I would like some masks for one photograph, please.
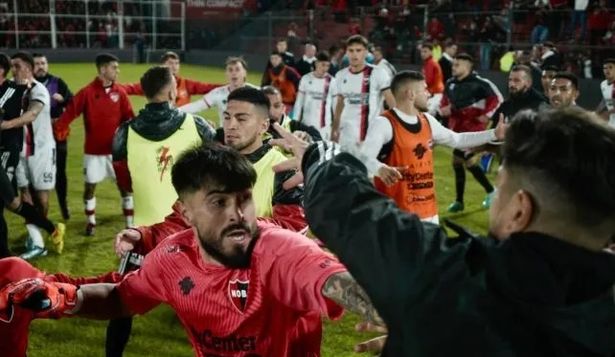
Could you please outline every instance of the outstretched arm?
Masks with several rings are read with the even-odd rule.
[[[335,302],[346,309],[354,312],[360,315],[367,321],[384,327],[384,323],[365,292],[348,272],[342,272],[334,274],[328,278],[323,287],[322,291],[323,295]]]

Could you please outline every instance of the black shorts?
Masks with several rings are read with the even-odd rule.
[[[458,158],[462,159],[466,161],[474,157],[475,153],[473,152],[468,152],[457,149],[454,149],[453,151],[453,155]]]
[[[19,162],[19,150],[8,150],[2,149],[0,152],[0,162],[1,166],[0,171],[0,198],[3,202],[5,204],[11,203],[16,196],[17,189],[15,176],[16,168]]]

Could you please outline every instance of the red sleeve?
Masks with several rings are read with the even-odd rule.
[[[167,216],[163,222],[148,226],[139,227],[137,229],[141,234],[142,239],[140,241],[142,254],[146,254],[153,250],[162,240],[175,233],[182,231],[191,227],[189,223],[185,221],[179,209],[179,202],[176,202],[173,206],[173,212]]]
[[[160,304],[167,301],[166,294],[166,288],[161,277],[164,268],[161,266],[160,255],[155,252],[146,256],[140,269],[132,272],[125,276],[123,280],[118,284],[117,289],[121,300],[124,306],[133,314],[143,314],[151,310]]]
[[[187,79],[184,79],[186,87],[187,90],[190,95],[201,94],[206,94],[212,90],[220,86],[219,84],[213,84],[200,82]]]
[[[110,272],[102,275],[91,277],[71,277],[67,275],[62,273],[58,273],[49,275],[44,279],[47,281],[52,281],[71,284],[79,286],[87,284],[104,283],[119,283],[122,279],[122,275],[117,272]]]
[[[120,87],[124,89],[127,95],[144,95],[142,88],[140,84],[141,83],[133,83],[131,84],[118,84]]]
[[[442,96],[440,104],[440,108],[446,107],[446,106],[450,105],[450,102],[446,94],[446,92],[444,92]]]
[[[272,217],[267,219],[269,221],[281,227],[292,231],[301,233],[303,234],[307,232],[308,225],[305,216],[304,209],[301,205],[295,204],[275,204],[273,207],[273,212]]]
[[[54,125],[54,128],[57,133],[57,140],[64,141],[68,135],[69,131],[68,129],[71,122],[80,115],[82,114],[84,107],[86,99],[86,95],[87,87],[80,90],[68,103],[64,111]]]
[[[423,70],[424,68],[424,74],[426,83],[428,88],[432,88],[434,80],[435,80],[435,74],[434,67],[431,61],[427,61],[424,65]]]
[[[300,234],[277,228],[266,228],[261,231],[261,243],[266,242],[267,246],[261,245],[262,252],[260,262],[264,265],[263,270],[267,272],[264,276],[267,281],[263,282],[268,287],[278,301],[290,307],[300,311],[316,311],[333,319],[339,318],[343,312],[343,308],[323,296],[322,291],[323,286],[327,279],[334,274],[347,271],[346,269],[333,255],[322,250],[314,242]]]
[[[130,120],[135,117],[130,101],[126,93],[127,92],[121,91],[121,111],[122,115],[121,120],[122,122]]]
[[[6,258],[0,259],[0,288],[10,283],[22,280],[28,278],[42,278],[45,274],[21,258],[15,257],[10,257]]]
[[[116,177],[117,184],[120,189],[124,192],[132,192],[132,182],[130,172],[129,172],[127,160],[122,160],[118,161],[113,161],[113,167]]]
[[[495,112],[501,104],[502,102],[502,98],[497,95],[491,95],[487,97],[486,96],[485,101],[486,101],[485,108],[483,111],[482,115],[485,115],[489,117],[492,117]]]

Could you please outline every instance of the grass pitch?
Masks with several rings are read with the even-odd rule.
[[[72,215],[67,224],[64,253],[59,256],[51,253],[47,256],[33,261],[34,265],[48,273],[63,272],[76,276],[94,275],[117,269],[118,260],[113,251],[113,241],[116,233],[123,228],[120,196],[113,182],[107,181],[97,186],[97,229],[95,237],[84,237],[85,219],[82,200],[83,187],[82,168],[84,134],[82,121],[79,117],[73,122],[69,139],[68,174],[68,200]],[[95,321],[78,318],[69,318],[58,321],[35,320],[31,328],[28,356],[34,357],[62,356],[67,357],[103,356],[105,336],[106,321]],[[164,306],[134,320],[132,335],[125,354],[126,357],[156,356],[192,356],[193,352],[182,327],[170,309]],[[358,321],[358,317],[348,312],[339,322],[325,322],[322,356],[358,356],[352,352],[354,344],[371,337],[354,332],[353,326]],[[468,173],[466,192],[465,212],[451,217],[476,232],[485,232],[488,214],[479,207],[485,195],[481,188]],[[449,217],[445,208],[454,198],[454,177],[450,162],[452,153],[448,149],[436,148],[435,163],[438,199],[441,218]],[[90,63],[76,64],[50,64],[50,72],[63,78],[74,93],[91,81],[95,76],[95,65]],[[224,69],[217,68],[183,65],[181,71],[183,77],[209,82],[224,83]],[[10,246],[14,252],[21,254],[26,233],[22,218],[5,211],[5,216],[8,222]],[[121,64],[120,83],[137,82],[149,65]],[[50,219],[60,221],[61,217],[54,193],[50,205]],[[132,95],[131,100],[135,114],[145,105],[145,98]],[[254,72],[249,77],[250,83],[259,84],[261,73]],[[213,109],[203,113],[206,118],[217,121],[217,114]]]

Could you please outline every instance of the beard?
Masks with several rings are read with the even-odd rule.
[[[240,152],[253,144],[258,139],[260,135],[257,132],[255,135],[244,142],[240,143],[241,142],[230,143],[225,144]]]
[[[218,237],[214,237],[214,235],[209,233],[201,232],[197,229],[200,246],[214,259],[226,267],[234,269],[244,269],[250,266],[252,252],[256,243],[260,236],[260,232],[257,228],[251,227],[245,222],[231,225],[222,230]],[[239,229],[247,231],[251,236],[251,240],[244,252],[242,246],[233,246],[229,251],[225,251],[223,244],[226,235],[230,232]]]

